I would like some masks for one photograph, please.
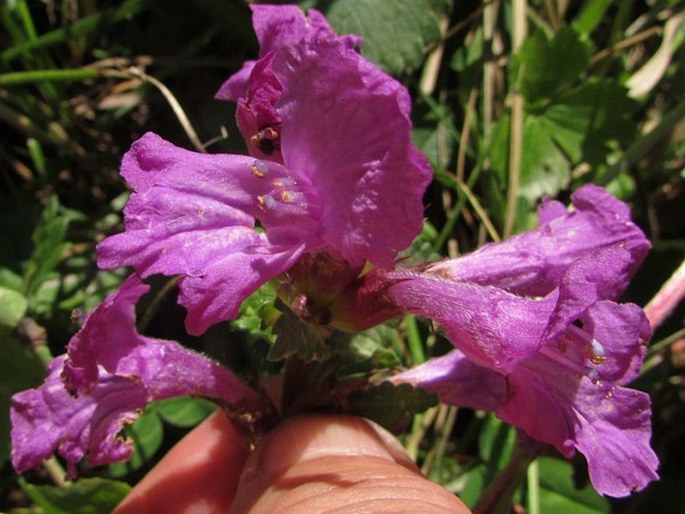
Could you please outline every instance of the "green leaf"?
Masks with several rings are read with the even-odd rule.
[[[277,337],[267,357],[271,361],[283,360],[289,357],[296,356],[304,362],[321,361],[328,359],[331,353],[326,343],[330,334],[327,328],[305,322],[289,309],[282,304],[282,313],[274,325],[273,330]]]
[[[373,420],[391,431],[404,427],[411,421],[414,415],[422,412],[438,404],[436,396],[418,388],[414,388],[408,384],[394,385],[388,382],[383,382],[378,386],[353,395],[349,397],[349,408],[351,413]]]
[[[155,402],[151,407],[155,411],[167,422],[178,427],[191,427],[196,425],[214,411],[216,407],[213,403],[202,398],[185,397],[172,398]]]
[[[36,294],[43,283],[53,277],[53,272],[62,258],[62,254],[69,244],[65,241],[68,225],[74,220],[83,217],[78,213],[61,207],[56,196],[52,196],[48,201],[43,211],[40,221],[34,230],[32,237],[34,246],[32,256],[25,264],[24,280],[23,289],[30,301],[35,293]]]
[[[536,203],[541,198],[547,195],[554,196],[570,181],[570,163],[557,145],[551,134],[537,117],[526,116],[524,120],[524,140],[521,166],[520,195],[532,203]]]
[[[538,116],[527,115],[524,119],[520,179],[516,223],[516,231],[527,229],[535,223],[534,211],[540,199],[547,195],[553,197],[570,182],[571,165],[563,151],[558,146],[551,133]],[[509,167],[509,138],[510,116],[502,116],[494,126],[491,143],[492,167],[497,173],[500,191],[505,191]],[[494,214],[499,214],[492,208]]]
[[[579,14],[572,24],[573,28],[577,30],[579,33],[586,34],[592,33],[602,21],[607,10],[614,2],[614,0],[586,0]]]
[[[111,512],[131,490],[131,486],[123,482],[101,478],[84,478],[76,481],[68,487],[42,486],[30,484],[24,481],[20,482],[23,490],[42,510],[42,514],[103,514]]]
[[[540,512],[552,512],[556,514],[603,514],[609,511],[609,502],[597,494],[589,484],[580,490],[573,485],[573,468],[569,462],[549,457],[542,457],[538,459],[540,482]]]
[[[630,119],[637,107],[636,102],[629,98],[624,87],[609,79],[590,79],[561,97],[541,113],[540,120],[544,128],[550,135],[554,141],[569,157],[572,163],[586,162],[592,165],[603,163],[614,142],[628,142],[635,132],[635,123]]]
[[[272,331],[272,327],[280,313],[275,307],[276,293],[273,287],[267,283],[261,287],[251,295],[241,304],[239,317],[232,322],[234,326],[255,336],[263,337],[271,341],[275,339]]]
[[[468,73],[472,71],[477,67],[482,65],[481,60],[483,57],[483,50],[484,46],[483,37],[483,30],[479,26],[474,33],[473,39],[467,41],[454,52],[450,64],[451,68],[458,73]]]
[[[514,428],[506,423],[499,420],[493,415],[488,415],[485,419],[479,436],[479,446],[481,462],[465,474],[465,484],[460,493],[460,497],[467,505],[472,506],[476,504],[489,484],[494,480],[498,473],[506,467],[513,455],[516,443],[516,432]]]
[[[123,462],[110,465],[109,468],[111,475],[117,477],[122,477],[146,464],[155,454],[160,448],[163,438],[163,425],[159,415],[153,410],[148,410],[141,415],[134,423],[124,429],[124,436],[133,440],[134,451],[130,460]]]
[[[325,10],[327,18],[338,34],[358,34],[364,38],[362,52],[369,59],[392,74],[404,74],[417,69],[422,63],[425,48],[428,44],[438,41],[441,36],[439,22],[439,17],[446,9],[448,3],[444,1],[416,0],[345,0],[331,3],[324,1],[317,2],[318,8]],[[325,9],[325,4],[330,4],[329,8]]]
[[[493,415],[489,415],[484,423],[479,440],[480,454],[482,459],[494,470],[499,470],[505,467],[511,458],[513,453],[516,442],[516,430],[510,425],[498,419]]]
[[[351,337],[335,337],[340,334],[334,335],[330,342],[337,360],[340,364],[337,372],[339,376],[348,376],[361,373],[366,373],[381,369],[390,369],[400,365],[401,361],[393,349],[393,342],[394,329],[386,325],[379,325],[368,330],[356,334]]]
[[[513,63],[513,79],[514,87],[519,89],[528,103],[532,103],[549,98],[562,89],[567,87],[579,78],[580,74],[588,65],[591,53],[591,47],[589,43],[581,40],[580,36],[571,27],[564,27],[557,32],[553,39],[548,39],[544,32],[537,31],[524,41],[520,51],[515,57]]]
[[[28,307],[28,303],[25,297],[20,293],[11,289],[0,287],[0,325],[14,328],[24,316]]]

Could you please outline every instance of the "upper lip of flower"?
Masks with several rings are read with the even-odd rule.
[[[398,251],[408,245],[421,228],[423,217],[422,195],[432,175],[428,163],[412,144],[408,96],[402,86],[336,38],[322,38],[281,47],[270,58],[269,72],[283,89],[264,99],[281,119],[279,136],[281,161],[242,156],[196,154],[178,148],[150,133],[134,144],[124,158],[121,172],[134,190],[125,209],[125,232],[108,238],[98,245],[98,264],[107,269],[131,264],[143,277],[156,273],[181,276],[179,302],[189,310],[186,326],[191,334],[203,333],[211,324],[235,317],[241,301],[262,284],[285,272],[306,252],[328,252],[355,268],[367,261],[382,267],[393,267]],[[258,220],[265,230],[259,233],[253,226]]]

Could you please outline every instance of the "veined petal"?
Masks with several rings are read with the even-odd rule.
[[[130,457],[131,447],[123,439],[115,437],[123,426],[131,422],[147,402],[145,390],[130,380],[103,372],[89,394],[75,398],[68,393],[60,379],[66,355],[53,359],[49,366],[49,374],[44,384],[37,388],[24,391],[13,396],[10,413],[12,424],[12,446],[11,457],[14,468],[19,473],[40,465],[56,451],[67,461],[69,477],[76,477],[76,466],[87,454],[89,463],[93,465],[119,461]]]
[[[215,99],[230,101],[236,101],[247,94],[249,81],[251,74],[256,62],[255,60],[249,60],[244,62],[240,70],[235,73],[225,81],[215,95]]]
[[[87,318],[82,329],[70,342],[67,355],[56,358],[51,364],[48,379],[40,387],[19,393],[12,398],[12,457],[15,468],[20,472],[38,465],[56,451],[68,461],[70,476],[75,476],[77,464],[85,458],[88,465],[100,465],[124,459],[130,455],[131,447],[118,436],[124,425],[134,420],[145,405],[154,400],[186,395],[201,396],[215,400],[236,415],[248,413],[257,420],[265,413],[265,406],[260,396],[237,377],[217,363],[174,342],[140,336],[135,329],[134,304],[147,289],[134,274]]]
[[[649,396],[645,393],[616,386],[608,382],[594,383],[587,377],[574,375],[555,362],[540,355],[529,358],[516,370],[507,376],[511,397],[495,411],[498,417],[522,429],[534,439],[552,444],[567,457],[577,450],[584,454],[587,460],[593,485],[599,493],[619,497],[644,488],[649,482],[658,478],[656,471],[658,460],[649,444],[651,432]]]
[[[501,243],[489,244],[470,254],[460,258],[441,262],[433,266],[434,271],[449,274],[450,278],[498,286],[519,294],[532,295],[544,295],[557,286],[561,277],[572,262],[605,248],[622,247],[630,256],[625,275],[632,276],[644,259],[650,246],[642,231],[631,221],[628,207],[602,188],[592,185],[584,185],[572,195],[574,209],[566,211],[559,202],[544,202],[540,209],[540,227],[513,237]]]
[[[390,279],[398,281],[388,289],[388,295],[397,306],[406,311],[439,322],[451,342],[474,362],[501,372],[512,369],[517,362],[538,351],[542,345],[547,323],[557,301],[556,291],[540,300],[519,297],[499,288],[449,280],[431,273],[414,273],[406,271],[397,271],[386,274]]]
[[[419,387],[437,395],[441,403],[477,409],[482,409],[493,411],[506,401],[508,396],[508,388],[505,376],[471,362],[460,350],[454,350],[443,356],[431,359],[425,363],[392,376],[389,381],[395,384],[407,383],[415,387]]]
[[[559,297],[558,304],[550,320],[546,336],[551,339],[564,332],[569,325],[584,315],[588,308],[599,301],[609,299],[615,299],[624,291],[628,284],[631,271],[632,260],[628,251],[618,247],[609,247],[582,257],[570,264],[558,281]]]
[[[241,301],[263,283],[283,272],[308,243],[316,247],[318,228],[314,217],[317,207],[305,184],[294,181],[289,171],[279,164],[236,155],[206,155],[180,149],[149,132],[135,143],[124,159],[121,172],[135,191],[125,209],[125,232],[109,237],[98,245],[98,264],[105,269],[129,265],[144,277],[157,273],[186,276],[180,283],[184,304],[190,308],[188,329],[193,333],[208,325],[234,316]],[[196,310],[206,308],[208,299],[196,300],[196,291],[211,289],[211,299],[218,295],[223,296],[207,314]],[[255,219],[259,219],[267,233],[255,231]]]
[[[323,239],[354,266],[368,260],[379,266],[386,267],[392,266],[398,251],[406,247],[421,229],[423,217],[422,195],[433,174],[425,158],[411,144],[411,125],[408,94],[400,84],[357,54],[338,42],[330,40],[319,40],[282,48],[274,59],[273,69],[283,87],[283,94],[277,107],[282,119],[281,132],[281,150],[285,165],[311,184],[321,200],[322,208],[320,220]]]
[[[280,248],[272,246],[268,252],[249,251],[236,251],[226,252],[209,266],[203,276],[185,276],[179,283],[180,288],[179,303],[187,309],[186,327],[189,333],[195,335],[201,334],[218,321],[235,318],[238,314],[241,302],[259,288],[264,283],[289,269],[303,253],[306,244],[302,243],[298,246]]]
[[[253,12],[252,19],[260,48],[258,57],[262,58],[284,46],[298,43],[299,41],[321,39],[338,39],[349,49],[361,47],[362,41],[361,36],[351,35],[337,36],[326,19],[319,11],[312,9],[306,15],[299,7],[291,5],[254,5],[249,6]],[[246,61],[240,70],[233,75],[224,83],[216,94],[215,98],[222,100],[236,101],[248,94],[248,82],[254,79],[253,90],[259,89],[265,76],[250,78],[251,73],[256,61]]]
[[[635,304],[620,304],[610,301],[600,301],[589,309],[586,315],[583,319],[585,331],[601,344],[608,360],[596,368],[601,379],[612,381],[619,384],[626,384],[637,378],[647,350],[647,343],[651,336],[651,329],[643,310]]]
[[[347,48],[351,48],[362,43],[361,36],[351,35],[338,37],[322,13],[314,9],[309,10],[307,15],[298,7],[293,5],[250,5],[253,12],[253,24],[260,46],[260,55],[264,55],[269,52],[277,50],[283,46],[290,45],[303,41],[339,38]]]

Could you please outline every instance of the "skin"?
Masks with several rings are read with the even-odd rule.
[[[176,514],[249,513],[289,514],[359,512],[428,513],[449,513],[466,514],[470,512],[459,499],[440,486],[423,477],[396,439],[383,429],[361,418],[339,415],[314,415],[287,420],[258,443],[255,450],[250,453],[245,441],[221,412],[217,412],[178,443],[136,486],[131,493],[112,514],[150,514],[162,512]]]

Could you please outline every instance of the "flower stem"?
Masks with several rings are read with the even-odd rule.
[[[489,485],[473,509],[473,514],[503,514],[509,511],[514,494],[526,475],[529,464],[534,460],[535,455],[518,445],[512,458],[505,468],[501,471]]]
[[[680,266],[664,284],[654,297],[650,301],[645,308],[645,313],[653,330],[659,327],[678,305],[685,295],[685,259]]]
[[[424,350],[416,319],[412,316],[405,316],[405,322],[407,329],[407,339],[410,352],[414,366],[424,363],[426,359]]]

